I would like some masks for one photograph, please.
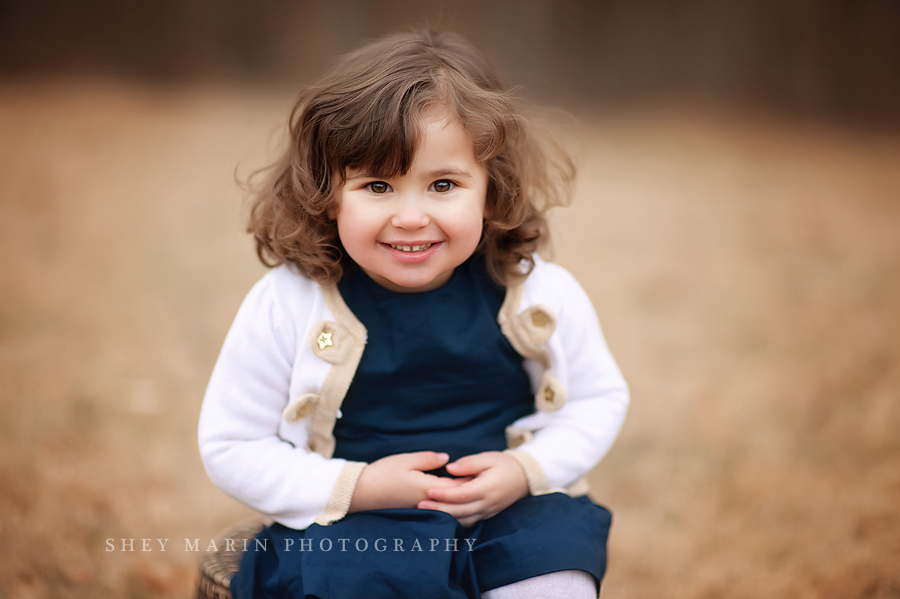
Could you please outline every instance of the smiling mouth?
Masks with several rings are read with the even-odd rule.
[[[405,252],[413,253],[426,250],[432,247],[435,243],[425,243],[427,244],[415,245],[409,245],[389,244],[391,248]]]

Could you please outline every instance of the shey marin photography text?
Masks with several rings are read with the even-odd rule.
[[[313,539],[302,539],[295,543],[293,539],[285,539],[284,551],[361,552],[371,551],[384,552],[426,552],[445,551],[449,552],[464,551],[473,551],[476,539],[438,538],[414,539],[411,544],[408,539],[394,539],[380,538],[370,540],[363,538],[354,539],[346,538],[332,539],[325,538],[314,544]],[[188,552],[213,551],[243,552],[252,551],[267,551],[271,548],[267,539],[243,539],[239,541],[230,538],[222,540],[211,539],[205,547],[200,543],[200,539],[185,539],[183,550]],[[106,552],[122,551],[127,552],[144,552],[177,550],[175,545],[169,545],[170,539],[134,538],[123,538],[119,539],[107,538],[106,543]]]

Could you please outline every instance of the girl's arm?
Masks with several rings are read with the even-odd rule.
[[[199,427],[199,446],[204,465],[212,482],[229,495],[255,510],[293,528],[305,528],[328,510],[337,485],[338,496],[342,488],[348,505],[355,480],[364,465],[337,459],[328,459],[307,450],[302,439],[288,440],[278,433],[283,424],[282,412],[289,399],[291,376],[296,350],[298,325],[285,305],[290,305],[301,314],[312,309],[312,295],[294,286],[284,268],[269,272],[251,291],[243,303],[228,334],[212,375],[201,411]]]
[[[568,487],[586,475],[606,454],[617,437],[623,423],[629,402],[628,387],[607,346],[595,312],[587,295],[571,274],[561,267],[540,261],[535,271],[534,289],[548,294],[546,301],[526,288],[525,305],[545,301],[557,315],[557,327],[548,344],[553,360],[553,370],[567,391],[567,402],[558,412],[535,414],[519,421],[514,426],[534,430],[533,439],[519,446],[512,452],[529,472],[529,485],[532,495]]]
[[[314,522],[327,524],[357,510],[414,507],[425,498],[428,489],[461,485],[463,481],[424,474],[447,463],[448,456],[430,451],[396,455],[368,464],[327,458],[306,449],[308,420],[286,426],[282,415],[291,393],[291,377],[305,379],[301,387],[320,385],[330,364],[313,357],[296,368],[299,353],[296,339],[306,339],[317,286],[281,268],[273,270],[256,285],[244,301],[229,332],[211,378],[201,412],[199,430],[200,452],[210,479],[224,492],[255,510],[287,526],[301,530]]]

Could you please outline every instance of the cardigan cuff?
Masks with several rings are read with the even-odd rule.
[[[347,462],[341,470],[336,481],[324,513],[315,518],[314,523],[324,526],[329,525],[345,517],[348,512],[357,481],[363,469],[368,464],[360,462]]]
[[[526,452],[521,450],[506,450],[503,452],[514,458],[522,468],[525,474],[528,485],[530,495],[540,495],[550,493],[545,473],[535,458]]]

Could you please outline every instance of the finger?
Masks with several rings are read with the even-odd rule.
[[[457,486],[448,486],[429,489],[426,494],[428,499],[440,502],[455,504],[462,504],[469,503],[483,499],[486,493],[486,490],[481,482],[473,478],[470,482]]]
[[[491,516],[482,509],[459,509],[459,506],[449,505],[426,500],[419,503],[418,507],[421,509],[430,509],[445,512],[452,516],[465,528],[472,526],[479,521]]]
[[[440,453],[429,451],[423,451],[403,454],[404,459],[404,465],[410,469],[414,470],[427,471],[436,469],[445,465],[449,459],[449,455],[445,453]]]
[[[417,508],[422,509],[434,510],[444,512],[452,516],[458,520],[466,518],[478,517],[482,513],[483,509],[482,502],[477,502],[462,504],[455,504],[439,502],[428,500],[423,500],[418,503]]]
[[[497,460],[496,452],[486,452],[463,457],[447,465],[446,469],[451,474],[455,476],[461,476],[476,475],[491,467],[496,464]]]
[[[455,478],[441,477],[422,473],[422,475],[430,486],[429,489],[433,488],[438,489],[459,487],[472,479],[468,478]]]
[[[477,522],[483,519],[486,519],[484,515],[478,514],[479,515],[472,516],[465,518],[459,518],[458,520],[463,528],[467,528],[473,525]]]

